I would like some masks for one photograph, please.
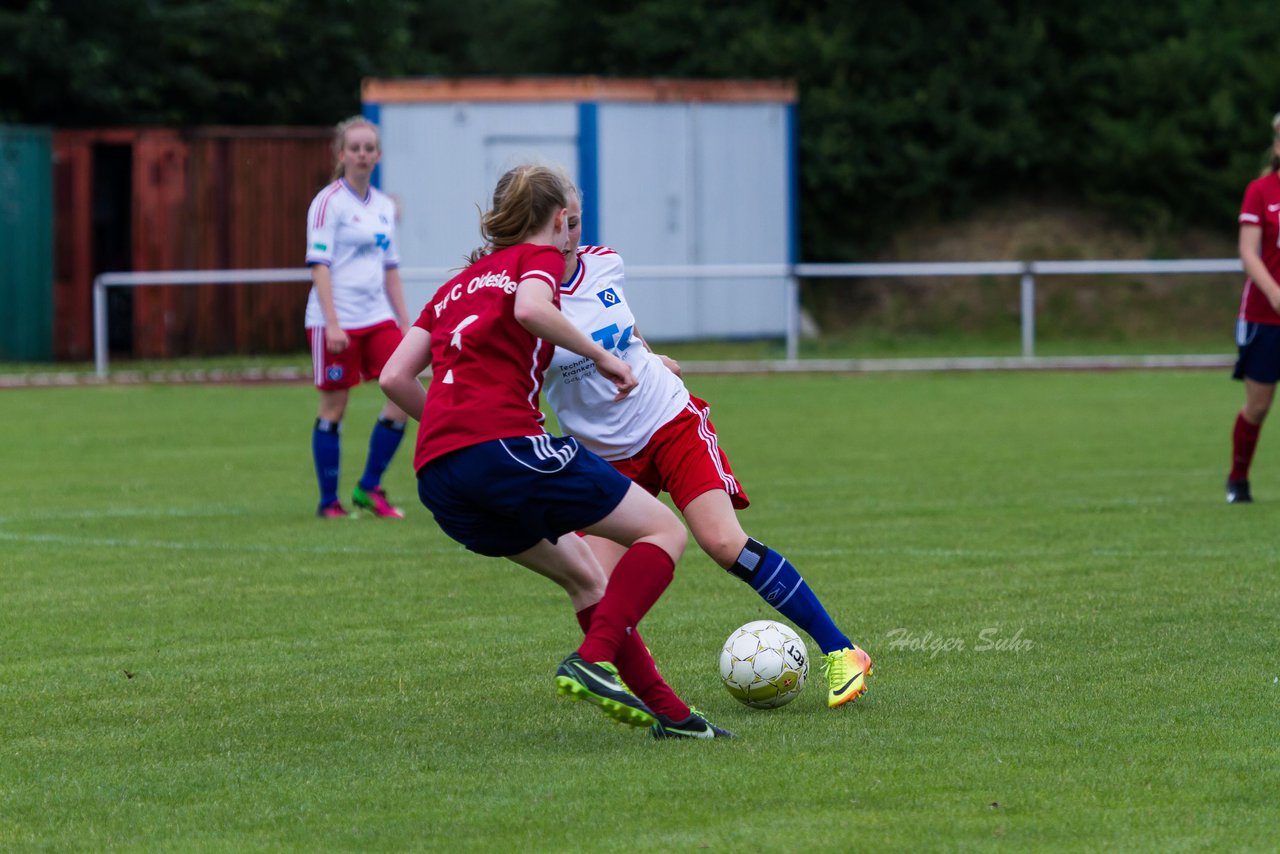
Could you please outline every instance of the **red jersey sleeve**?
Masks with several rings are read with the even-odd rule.
[[[436,314],[433,310],[433,305],[438,299],[440,295],[438,291],[431,299],[427,301],[418,317],[413,325],[431,333]]]
[[[1273,276],[1280,275],[1280,196],[1280,180],[1274,172],[1250,182],[1245,191],[1238,220],[1240,226],[1252,226],[1260,229],[1259,251],[1262,263]],[[1238,318],[1250,322],[1280,325],[1280,315],[1272,305],[1265,292],[1247,275]]]
[[[1253,181],[1246,188],[1238,220],[1240,225],[1264,225],[1265,203],[1260,181]]]
[[[554,295],[558,297],[559,285],[565,269],[565,260],[562,254],[552,246],[536,246],[521,259],[519,274],[521,282],[530,279],[534,279],[545,282]]]

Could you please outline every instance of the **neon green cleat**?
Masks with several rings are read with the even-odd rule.
[[[835,708],[856,699],[867,690],[866,678],[873,675],[872,662],[868,654],[858,646],[826,654],[821,665],[825,673],[828,687],[827,703],[829,708]]]
[[[395,519],[405,519],[405,514],[401,509],[392,505],[387,498],[385,491],[381,487],[365,490],[358,486],[353,491],[353,503],[356,509],[368,512],[377,517]]]
[[[558,667],[555,680],[559,694],[574,700],[586,700],[600,707],[608,716],[621,723],[637,727],[648,727],[656,723],[657,718],[647,706],[629,690],[619,677],[615,666],[608,662],[591,663],[584,659],[575,651],[567,657]]]

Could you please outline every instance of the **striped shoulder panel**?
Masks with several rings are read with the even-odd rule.
[[[585,278],[585,266],[579,259],[576,263],[576,268],[573,274],[568,281],[562,281],[559,285],[559,289],[562,294],[573,294],[581,284]]]
[[[338,179],[321,191],[317,198],[317,202],[316,215],[312,226],[318,228],[323,227],[329,204],[334,197],[342,188],[342,183]]]

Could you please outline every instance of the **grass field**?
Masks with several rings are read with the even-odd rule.
[[[842,626],[877,659],[871,692],[850,708],[826,710],[817,673],[796,702],[775,712],[742,708],[718,684],[718,647],[736,625],[773,614],[746,587],[691,550],[643,629],[674,687],[741,738],[715,743],[658,743],[554,695],[553,668],[579,637],[567,600],[552,584],[512,565],[471,556],[445,538],[415,499],[406,448],[386,483],[410,514],[405,523],[316,521],[309,441],[315,394],[305,386],[118,386],[0,391],[0,801],[0,850],[820,851],[841,850],[1274,850],[1278,836],[1280,666],[1275,647],[1280,598],[1273,525],[1280,507],[1280,461],[1265,434],[1255,467],[1253,507],[1222,503],[1230,426],[1242,392],[1219,371],[849,376],[692,377],[755,504],[744,516],[749,531],[791,557]],[[345,429],[344,490],[356,479],[378,395],[367,387],[355,394]]]

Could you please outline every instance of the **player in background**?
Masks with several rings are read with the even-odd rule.
[[[1237,322],[1236,341],[1239,353],[1232,377],[1245,383],[1245,403],[1235,419],[1232,441],[1232,464],[1226,485],[1226,500],[1230,503],[1252,503],[1249,472],[1262,425],[1273,401],[1277,381],[1280,377],[1280,211],[1280,113],[1272,119],[1273,137],[1269,164],[1260,177],[1246,187],[1239,219],[1239,252],[1246,276]]]
[[[308,211],[306,260],[313,282],[304,317],[311,346],[315,384],[321,396],[311,442],[320,495],[317,515],[323,518],[351,517],[338,498],[341,427],[351,388],[366,379],[375,379],[402,338],[401,325],[408,322],[395,239],[396,213],[394,200],[370,185],[372,172],[380,157],[380,141],[376,126],[358,115],[338,124],[335,135],[336,168],[333,181],[315,196]],[[389,502],[380,480],[404,435],[407,415],[389,401],[383,408],[372,430],[365,469],[352,495],[355,508],[383,518],[402,519],[405,514]]]
[[[609,399],[624,399],[636,386],[628,364],[575,328],[560,314],[558,294],[569,231],[577,227],[567,208],[574,188],[563,171],[543,166],[522,166],[505,173],[494,191],[493,206],[481,219],[485,247],[472,254],[470,266],[437,290],[384,367],[379,384],[390,399],[420,421],[414,460],[421,499],[446,534],[478,554],[507,558],[553,580],[567,592],[586,635],[580,647],[560,664],[555,677],[559,694],[593,702],[621,723],[650,727],[655,737],[711,737],[731,735],[713,726],[666,687],[635,627],[670,583],[688,536],[671,510],[571,438],[557,438],[545,432],[539,398],[544,372],[557,345],[585,359],[610,387]],[[621,556],[608,577],[576,531],[586,531],[618,544]],[[425,392],[418,376],[432,365],[430,386]]]
[[[581,229],[571,228],[560,292],[561,311],[576,327],[629,364],[638,385],[623,401],[611,403],[612,386],[588,360],[558,347],[546,376],[546,396],[562,428],[652,494],[668,491],[703,551],[724,569],[749,585],[765,602],[809,634],[823,651],[828,706],[834,708],[854,700],[867,689],[866,678],[872,674],[872,659],[835,625],[820,601],[786,557],[746,534],[735,512],[750,504],[719,445],[706,402],[688,393],[675,362],[651,352],[636,330],[636,320],[625,300],[623,260],[615,251],[604,247],[580,246]],[[603,566],[612,566],[620,555],[615,543],[590,535],[585,539]],[[570,223],[580,223],[581,202],[575,190],[570,203]]]

